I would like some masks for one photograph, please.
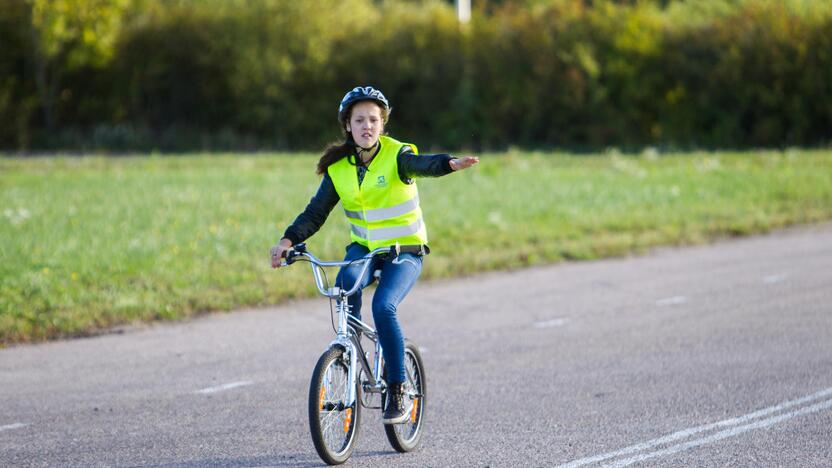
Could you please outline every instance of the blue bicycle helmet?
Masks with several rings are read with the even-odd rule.
[[[364,87],[354,87],[351,91],[347,92],[341,101],[339,108],[339,121],[343,123],[346,121],[347,115],[351,106],[357,102],[370,100],[375,102],[382,106],[389,114],[390,108],[388,101],[382,92],[370,86],[366,86]]]

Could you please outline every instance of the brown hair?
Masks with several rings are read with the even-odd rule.
[[[337,162],[343,158],[356,154],[355,144],[351,133],[346,131],[346,123],[351,118],[352,106],[346,114],[346,118],[340,124],[346,140],[342,143],[333,143],[328,146],[319,160],[317,165],[316,172],[319,176],[326,173],[329,166]],[[386,125],[389,115],[389,110],[379,104],[383,123]]]

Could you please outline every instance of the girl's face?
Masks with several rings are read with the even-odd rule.
[[[384,129],[384,124],[380,106],[371,101],[362,101],[353,105],[351,109],[351,114],[346,126],[347,130],[351,133],[355,142],[362,148],[369,148],[375,145]]]

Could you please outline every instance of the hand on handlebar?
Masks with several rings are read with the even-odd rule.
[[[285,257],[286,252],[292,249],[292,242],[288,239],[284,238],[279,241],[279,243],[272,247],[270,252],[271,260],[271,264],[272,268],[278,268],[283,266],[282,261],[283,257]]]

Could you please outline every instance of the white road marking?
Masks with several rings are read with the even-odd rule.
[[[565,319],[552,319],[554,320],[543,321],[537,322],[533,324],[534,328],[540,329],[545,328],[555,327],[564,325],[568,321]]]
[[[826,409],[832,408],[832,398],[819,403],[794,411],[777,416],[773,416],[753,423],[721,431],[706,437],[695,439],[691,441],[673,446],[664,449],[635,456],[627,459],[621,460],[606,466],[620,468],[652,458],[669,455],[734,436],[738,435],[751,430],[768,427],[787,420]]]
[[[659,445],[684,439],[695,434],[729,426],[739,426],[755,419],[826,397],[832,396],[832,387],[795,400],[786,401],[777,405],[759,410],[746,415],[678,431],[674,433],[615,451],[576,460],[560,466],[558,468],[574,468],[650,449]],[[826,405],[832,405],[832,399],[819,404]],[[800,410],[791,417],[799,415]]]
[[[0,431],[10,430],[22,428],[28,426],[28,424],[18,423],[8,425],[0,426]]]
[[[660,299],[656,301],[656,305],[661,306],[665,306],[682,304],[688,301],[685,296],[674,296],[668,298]]]
[[[777,274],[779,275],[770,275],[763,278],[763,283],[768,284],[772,284],[781,282],[785,279],[787,275],[781,274]]]
[[[239,387],[251,385],[255,382],[249,381],[240,381],[226,384],[218,386],[205,388],[197,391],[194,393],[203,394],[208,394],[228,390]]]

